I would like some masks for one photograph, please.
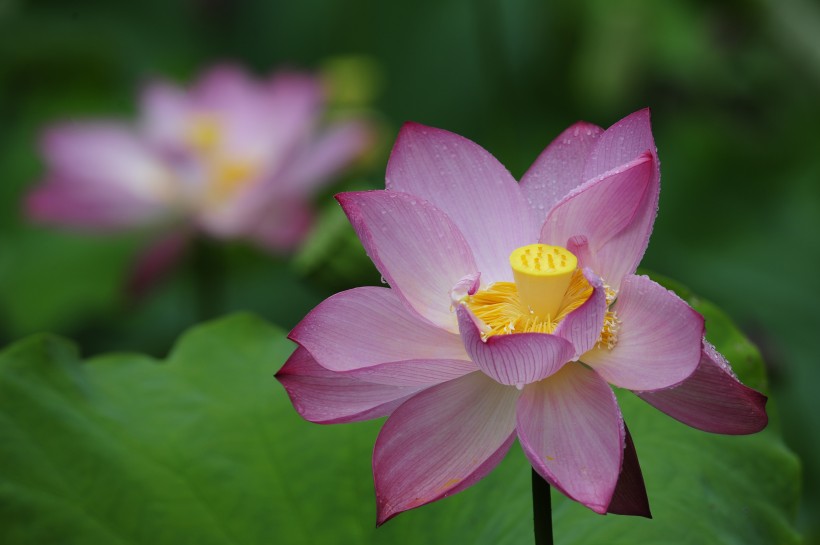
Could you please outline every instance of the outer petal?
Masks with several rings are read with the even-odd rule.
[[[141,109],[140,128],[142,134],[151,144],[164,151],[174,153],[179,152],[186,147],[185,140],[192,114],[191,107],[191,101],[184,90],[170,83],[163,81],[152,81],[147,84],[141,93],[140,102]]]
[[[533,213],[536,231],[540,231],[549,210],[566,195],[585,181],[584,168],[587,156],[603,129],[595,125],[579,121],[561,133],[539,156],[521,179],[520,188]]]
[[[658,206],[660,171],[656,148],[651,129],[649,109],[643,109],[624,118],[613,125],[602,134],[591,151],[585,167],[584,179],[590,179],[631,160],[647,150],[653,158],[654,166],[650,183],[635,216],[629,226],[618,234],[604,246],[597,250],[597,259],[601,268],[596,270],[613,288],[617,289],[623,276],[634,273],[648,245]]]
[[[342,372],[361,370],[361,376],[371,381],[378,381],[379,370],[395,378],[397,372],[395,366],[381,366],[380,364],[395,362],[409,363],[405,366],[407,375],[417,376],[420,369],[413,366],[431,366],[423,360],[447,360],[438,364],[441,370],[429,369],[430,375],[421,375],[422,384],[433,384],[454,376],[446,371],[459,364],[447,364],[448,360],[462,360],[467,372],[474,370],[458,336],[431,325],[407,310],[394,290],[381,287],[360,287],[337,294],[325,300],[308,314],[288,336],[308,350],[321,366],[333,371]]]
[[[421,387],[395,386],[371,383],[329,371],[317,364],[304,348],[298,347],[275,377],[285,388],[297,412],[304,418],[312,422],[325,424],[358,421],[381,417],[391,413],[394,409],[411,395],[418,391]]]
[[[627,276],[613,308],[621,322],[617,335],[617,343],[613,349],[595,348],[582,356],[582,361],[590,366],[609,382],[617,386],[634,390],[650,390],[669,387],[684,380],[694,372],[700,360],[704,323],[703,317],[672,292],[652,281],[647,276]]]
[[[26,203],[29,215],[39,221],[89,228],[107,228],[128,227],[148,221],[165,210],[173,191],[168,174],[159,159],[142,143],[131,129],[123,124],[110,122],[68,123],[52,127],[44,133],[41,142],[42,153],[50,169],[49,178],[29,195]]]
[[[676,419],[688,425],[708,432],[732,435],[756,433],[766,427],[768,419],[765,409],[767,397],[739,382],[725,359],[712,345],[704,341],[700,362],[695,372],[681,383],[674,387],[662,390],[634,392],[640,397],[655,407]]]
[[[154,203],[146,201],[137,197],[130,191],[113,183],[109,185],[67,178],[68,179],[49,179],[33,189],[26,197],[25,205],[27,215],[34,221],[83,229],[104,231],[119,229],[126,229],[152,222],[166,210]]]
[[[423,391],[400,406],[389,418],[380,433],[375,446],[373,462],[378,514],[377,524],[381,524],[399,513],[451,495],[467,488],[488,474],[500,462],[515,438],[515,402],[519,392],[515,389],[499,385],[480,373],[474,373]]]
[[[308,194],[327,182],[330,177],[349,164],[369,147],[373,140],[373,130],[365,121],[351,120],[336,124],[323,130],[314,141],[307,144],[299,151],[280,175],[276,185],[279,191],[302,195]]]
[[[508,263],[509,254],[516,248],[534,242],[537,237],[526,201],[513,177],[491,154],[471,141],[449,132],[413,123],[406,123],[399,134],[387,167],[386,186],[388,190],[410,193],[427,200],[445,212],[462,232],[474,254],[484,282],[511,281],[513,276]]]
[[[460,305],[457,310],[460,331],[464,345],[470,357],[484,373],[501,384],[518,386],[538,381],[555,373],[571,360],[575,352],[573,345],[567,340],[559,336],[539,333],[524,333],[492,336],[483,341],[474,316],[465,306]]]
[[[337,197],[372,260],[387,281],[403,298],[410,307],[432,323],[456,332],[456,319],[450,308],[450,291],[465,275],[478,272],[473,256],[460,231],[446,214],[429,203],[413,195],[388,191],[370,191],[353,193],[341,193]]]
[[[624,422],[625,438],[625,444],[623,460],[621,470],[612,499],[607,509],[607,513],[647,517],[652,518],[647,494],[642,473],[634,444],[627,426]]]
[[[634,272],[647,246],[636,242],[626,234],[645,229],[645,207],[652,205],[652,220],[655,212],[652,196],[657,190],[657,163],[648,152],[637,158],[581,185],[550,210],[541,232],[541,241],[566,247],[572,237],[586,237],[593,262],[581,262],[581,266],[589,266],[609,284],[615,288],[619,286],[623,275]]]
[[[309,205],[302,197],[297,198],[288,198],[270,199],[266,207],[262,208],[262,213],[248,215],[229,226],[236,231],[220,231],[222,225],[209,222],[209,217],[204,214],[201,218],[204,227],[217,236],[231,237],[241,235],[248,237],[264,248],[274,251],[286,251],[292,249],[302,241],[310,229],[314,216],[313,211]]]
[[[590,370],[574,362],[566,366],[558,373],[547,379],[527,386],[518,400],[516,422],[519,440],[525,453],[538,473],[569,497],[602,514],[606,512],[614,492],[621,468],[624,448],[624,429],[621,414],[614,394],[607,383]]]
[[[574,359],[578,357],[594,347],[599,340],[607,309],[606,295],[602,280],[593,273],[589,268],[585,268],[582,273],[593,288],[593,292],[589,299],[577,309],[564,318],[553,333],[571,342],[575,349]]]
[[[647,150],[655,157],[656,149],[651,129],[650,118],[650,110],[646,108],[629,115],[612,125],[598,138],[585,163],[583,179],[587,180],[599,176],[608,171],[626,163],[637,157]]]

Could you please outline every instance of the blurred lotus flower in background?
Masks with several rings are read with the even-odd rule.
[[[399,513],[461,491],[484,477],[499,463],[517,436],[535,471],[566,495],[596,512],[650,515],[640,466],[611,385],[631,390],[654,406],[690,426],[721,434],[749,434],[763,429],[767,422],[764,396],[740,383],[723,357],[704,340],[704,318],[673,293],[648,278],[634,274],[648,244],[657,209],[660,173],[648,109],[628,116],[605,131],[588,123],[577,123],[560,135],[540,156],[518,184],[496,159],[471,141],[442,130],[407,123],[400,132],[387,167],[387,190],[339,194],[338,198],[367,251],[391,288],[362,287],[339,293],[320,304],[289,335],[299,346],[277,375],[303,418],[320,423],[348,422],[390,415],[376,442],[373,460],[379,525]]]
[[[319,77],[302,73],[280,72],[267,79],[257,80],[233,65],[210,69],[188,90],[160,80],[149,84],[141,94],[138,121],[93,120],[62,123],[46,129],[40,147],[48,168],[44,181],[28,195],[27,212],[33,220],[58,226],[103,232],[148,227],[165,229],[166,235],[145,253],[138,267],[150,275],[167,266],[178,255],[192,233],[200,232],[217,239],[244,239],[276,252],[290,249],[302,239],[312,223],[311,196],[367,150],[372,141],[370,125],[362,119],[350,118],[327,123],[325,90]]]

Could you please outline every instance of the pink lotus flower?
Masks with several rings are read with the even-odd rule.
[[[139,122],[135,124],[119,121],[90,121],[61,124],[47,129],[42,140],[42,153],[49,168],[44,182],[32,191],[27,202],[28,214],[36,220],[61,226],[106,231],[169,223],[220,238],[245,238],[277,251],[289,248],[300,240],[311,223],[310,196],[365,150],[371,140],[369,127],[361,120],[340,121],[326,126],[320,123],[325,113],[323,91],[318,78],[299,73],[279,73],[264,81],[255,80],[236,67],[224,66],[212,69],[187,91],[162,81],[149,84],[141,96]],[[154,258],[162,260],[179,237],[172,236],[156,245]]]
[[[377,439],[373,460],[379,524],[403,511],[449,496],[477,482],[497,465],[517,437],[534,469],[564,494],[598,513],[649,514],[640,467],[611,385],[632,390],[645,401],[688,425],[717,434],[749,434],[766,426],[765,396],[739,383],[724,358],[704,340],[704,319],[679,297],[644,276],[634,274],[648,243],[659,200],[659,166],[647,109],[632,114],[605,131],[588,123],[577,123],[561,134],[540,156],[518,184],[498,161],[473,142],[448,132],[411,123],[403,126],[387,167],[387,190],[340,194],[338,198],[367,251],[391,287],[363,287],[340,293],[319,304],[289,335],[299,346],[277,375],[303,418],[320,423],[348,422],[390,415]]]

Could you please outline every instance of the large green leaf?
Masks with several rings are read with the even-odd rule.
[[[272,376],[292,349],[282,332],[249,315],[238,315],[198,327],[183,337],[165,363],[132,354],[116,354],[81,362],[72,344],[50,336],[34,336],[7,349],[0,357],[0,542],[12,544],[253,544],[443,543],[516,544],[531,542],[530,469],[518,446],[488,478],[461,494],[402,515],[376,530],[370,458],[379,422],[321,427],[300,420]],[[621,400],[640,455],[655,520],[613,516],[601,517],[555,494],[556,542],[567,544],[688,543],[787,544],[799,542],[791,523],[797,495],[798,469],[794,456],[783,446],[775,427],[751,437],[723,437],[690,430],[627,394]],[[743,339],[724,332],[718,340],[730,357],[753,357],[743,374],[760,371],[760,360]],[[722,316],[713,313],[708,318],[713,330],[735,332]]]

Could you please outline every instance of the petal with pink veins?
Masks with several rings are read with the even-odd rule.
[[[613,306],[620,323],[617,333],[617,340],[613,349],[597,347],[582,355],[581,360],[592,368],[613,385],[633,390],[653,390],[672,386],[684,380],[694,372],[700,360],[704,323],[703,317],[672,292],[652,281],[647,276],[627,276]]]
[[[337,198],[362,242],[368,254],[391,287],[400,294],[409,307],[431,323],[453,332],[457,331],[456,318],[451,309],[450,291],[464,276],[478,271],[471,251],[458,227],[442,211],[417,196],[390,191],[369,191],[338,194]]]
[[[577,363],[571,363],[548,379],[526,386],[517,404],[516,425],[521,446],[536,471],[550,483],[569,497],[598,513],[606,513],[614,493],[621,469],[624,446],[624,427],[617,401],[609,385],[594,372]]]
[[[308,421],[324,424],[359,421],[382,417],[389,414],[410,396],[418,391],[421,387],[395,386],[371,383],[330,371],[319,365],[304,348],[298,347],[276,376],[287,392],[298,413]]]
[[[520,386],[544,379],[555,373],[574,357],[575,349],[571,342],[559,336],[540,333],[521,333],[490,336],[486,341],[482,340],[478,320],[466,306],[460,305],[457,310],[460,331],[464,346],[470,357],[482,371],[494,380],[502,384]]]
[[[768,419],[765,409],[767,398],[762,394],[742,384],[736,377],[724,357],[710,344],[704,340],[700,362],[695,372],[681,383],[668,389],[635,392],[638,396],[658,409],[689,426],[708,432],[731,435],[739,435],[756,433],[766,427]]]
[[[541,232],[540,242],[566,247],[572,240],[586,239],[589,251],[590,263],[579,258],[579,266],[589,266],[611,286],[617,290],[623,275],[634,272],[647,246],[639,244],[626,245],[622,242],[634,242],[627,234],[644,228],[644,210],[658,184],[654,174],[657,170],[657,164],[650,154],[645,153],[630,162],[587,182],[572,192],[550,210]],[[651,231],[651,223],[647,226]]]
[[[618,121],[603,132],[597,139],[590,151],[584,166],[583,179],[587,180],[599,176],[632,160],[647,151],[656,157],[656,148],[651,128],[650,110],[646,108],[629,115]]]
[[[315,308],[294,328],[288,337],[308,350],[321,366],[336,372],[350,372],[359,370],[362,377],[370,381],[381,381],[378,376],[381,371],[392,381],[398,381],[404,367],[408,378],[403,379],[430,385],[445,379],[463,375],[460,369],[470,372],[475,370],[458,336],[430,324],[408,311],[395,291],[382,287],[360,287],[331,296]],[[444,360],[436,365],[424,360]],[[431,367],[428,374],[419,372],[426,367]],[[399,362],[388,367],[380,364]]]
[[[568,128],[549,144],[523,176],[520,183],[521,190],[533,213],[533,218],[536,222],[536,231],[539,232],[549,210],[566,195],[585,181],[584,170],[587,155],[600,134],[605,131],[598,126],[584,122],[578,122]]]
[[[508,261],[510,253],[517,248],[534,242],[538,235],[530,210],[515,179],[491,154],[470,140],[449,132],[413,123],[406,123],[401,129],[387,165],[386,186],[388,190],[409,193],[425,199],[445,212],[461,231],[474,254],[483,280],[489,284],[499,281],[513,281]]]
[[[485,476],[501,461],[515,438],[515,406],[519,393],[515,388],[502,386],[480,373],[473,373],[428,389],[412,397],[392,413],[379,434],[374,451],[373,464],[378,513],[377,524],[382,524],[399,513],[451,495],[467,488]]]
[[[588,268],[583,268],[583,274],[594,290],[591,296],[580,307],[573,311],[562,320],[555,329],[554,334],[571,342],[575,349],[575,359],[595,346],[599,339],[607,309],[606,293],[603,285],[603,281]]]

